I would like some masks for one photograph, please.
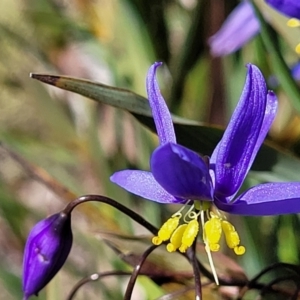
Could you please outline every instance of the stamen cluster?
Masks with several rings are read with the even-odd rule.
[[[239,235],[232,224],[217,210],[217,215],[208,208],[199,210],[195,209],[195,204],[191,207],[184,217],[182,217],[182,212],[186,205],[185,205],[161,226],[157,236],[153,237],[152,241],[154,245],[159,245],[163,242],[169,241],[166,248],[169,253],[178,250],[184,254],[188,248],[191,247],[197,236],[200,229],[199,216],[201,216],[200,220],[203,233],[203,241],[209,249],[206,250],[216,252],[221,248],[219,243],[223,232],[224,233],[226,242],[229,248],[234,250],[235,254],[240,255],[245,254],[245,247],[240,245],[240,240]],[[204,214],[206,211],[207,221],[204,221]],[[183,218],[183,224],[179,223]]]
[[[152,242],[156,245],[160,245],[161,243],[170,240],[166,247],[168,252],[173,252],[178,249],[180,252],[185,253],[188,248],[191,247],[197,236],[199,231],[199,226],[198,217],[201,212],[196,212],[192,211],[194,208],[194,204],[189,211],[188,211],[183,218],[181,211],[187,206],[184,206],[161,226],[157,236],[153,237]],[[180,224],[181,219],[183,219],[183,224]]]

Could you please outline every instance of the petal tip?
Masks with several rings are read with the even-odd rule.
[[[123,171],[119,171],[117,172],[116,172],[110,176],[110,180],[113,184],[114,183],[118,184],[118,180],[120,172],[121,172]]]
[[[164,63],[159,61],[157,62],[156,62],[151,66],[155,69],[159,67]]]
[[[251,63],[247,63],[246,66],[246,67],[248,70],[249,71],[253,70],[253,69],[260,72],[259,68],[255,65]]]
[[[272,97],[276,97],[276,95],[273,90],[268,90],[268,96]]]

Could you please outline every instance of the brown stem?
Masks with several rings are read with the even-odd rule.
[[[134,270],[133,271],[129,281],[127,287],[124,297],[124,300],[130,300],[131,298],[132,292],[137,278],[140,272],[141,268],[143,264],[147,258],[157,247],[156,245],[153,245],[147,249],[143,254],[141,258],[139,263],[136,265]]]
[[[70,214],[77,205],[87,202],[93,201],[98,202],[105,203],[117,209],[130,217],[135,221],[150,231],[153,235],[157,235],[158,229],[138,214],[133,211],[125,206],[114,200],[108,197],[103,196],[99,195],[84,195],[77,198],[69,203],[68,204],[63,211],[64,213],[69,214]]]

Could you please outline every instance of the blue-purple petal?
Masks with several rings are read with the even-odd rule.
[[[249,166],[248,170],[249,170],[256,156],[258,151],[266,137],[269,130],[275,118],[277,111],[278,106],[278,102],[277,97],[273,91],[268,91],[267,96],[267,100],[265,112],[263,121],[259,135],[254,149],[252,155],[251,159],[249,162]]]
[[[266,2],[267,3],[275,9],[285,15],[289,17],[300,19],[300,1],[298,0],[265,0]]]
[[[150,172],[135,170],[124,170],[114,173],[110,178],[110,180],[130,192],[137,195],[150,200],[161,203],[184,203],[184,200],[177,199],[161,187]]]
[[[255,15],[252,5],[245,0],[238,5],[228,17],[222,26],[220,30],[211,37],[208,42],[210,46],[210,51],[213,56],[224,56],[233,53],[239,49],[256,35],[260,30],[260,25]]]
[[[215,183],[215,196],[224,198],[229,197],[235,194],[241,185],[253,161],[254,156],[253,153],[258,150],[258,146],[262,141],[262,137],[266,134],[266,130],[269,125],[271,118],[265,116],[267,101],[266,83],[260,71],[256,66],[249,64],[245,85],[239,102],[234,112],[221,140],[214,151],[210,161],[210,168],[214,171]],[[274,102],[274,98],[269,96],[270,102]],[[262,129],[264,119],[266,123]]]
[[[198,154],[180,145],[169,143],[159,147],[153,152],[150,163],[153,176],[162,187],[171,194],[177,197],[196,200],[212,200],[212,185],[207,164],[203,160]]]
[[[257,154],[257,153],[261,146],[267,134],[276,115],[277,110],[278,106],[278,103],[276,95],[271,91],[269,91],[267,95],[267,102],[264,119],[261,128],[256,144],[251,157],[248,164],[248,168],[245,172],[245,176],[246,176]],[[235,194],[232,195],[224,199],[222,199],[228,202],[229,202],[234,198]]]
[[[285,182],[283,183],[269,183],[261,184],[249,189],[238,197],[234,202],[225,204],[224,201],[215,200],[215,203],[218,208],[229,213],[234,214],[253,216],[259,216],[276,215],[296,213],[300,213],[300,182]]]
[[[166,143],[171,142],[176,143],[176,138],[172,121],[171,115],[165,102],[160,92],[160,90],[156,80],[156,69],[163,63],[157,62],[150,67],[148,72],[146,81],[147,91],[149,101],[152,113],[160,143],[162,145]]]

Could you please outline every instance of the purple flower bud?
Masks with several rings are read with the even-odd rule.
[[[23,264],[23,286],[24,300],[27,300],[30,296],[35,295],[53,278],[63,265],[71,249],[72,243],[71,219],[69,214],[62,212],[60,212],[49,217],[39,222],[34,226],[29,235],[25,246]]]

